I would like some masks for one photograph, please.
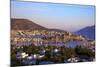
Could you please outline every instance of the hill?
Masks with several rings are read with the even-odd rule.
[[[12,18],[11,21],[11,30],[37,30],[35,29],[40,30],[44,30],[42,29],[46,30],[47,28],[41,26],[29,20],[25,19],[16,19]]]
[[[81,35],[90,39],[96,40],[95,39],[95,25],[91,26],[89,26],[79,30],[80,31],[75,32],[76,34]]]

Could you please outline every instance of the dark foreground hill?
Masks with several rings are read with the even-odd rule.
[[[38,29],[39,30],[44,30],[42,29],[46,30],[47,28],[41,26],[29,20],[25,19],[16,19],[12,18],[11,21],[11,29],[14,30],[34,30]]]

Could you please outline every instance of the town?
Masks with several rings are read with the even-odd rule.
[[[12,65],[34,65],[45,64],[60,63],[77,62],[92,61],[94,60],[95,48],[95,44],[94,40],[89,40],[84,37],[80,35],[76,35],[69,32],[55,31],[51,30],[53,31],[45,30],[11,30],[11,57],[13,57],[11,63],[12,61]],[[78,41],[79,43],[75,48],[71,48],[67,46],[69,45],[67,43],[70,41]],[[85,60],[80,60],[80,54],[82,54],[77,52],[82,50],[83,50],[83,55],[81,56],[83,56],[87,55],[85,56],[89,57],[89,60],[83,59]],[[77,53],[79,54],[79,56],[76,54]],[[92,56],[92,60],[90,60],[91,58]],[[76,53],[75,51],[76,49]],[[84,52],[85,50],[85,54]]]

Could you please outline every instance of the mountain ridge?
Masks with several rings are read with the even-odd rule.
[[[37,30],[35,29],[40,30],[45,30],[52,31],[63,32],[67,32],[67,31],[59,29],[53,29],[47,28],[35,23],[34,22],[27,19],[23,19],[15,18],[11,18],[11,30]]]
[[[76,32],[74,33],[76,34],[85,36],[87,38],[95,40],[95,25],[91,25],[93,26],[88,26],[79,30]]]
[[[37,24],[32,21],[25,19],[21,19],[11,18],[11,29],[14,30],[37,30],[35,29],[41,30],[42,29],[46,30],[48,29],[44,27]]]

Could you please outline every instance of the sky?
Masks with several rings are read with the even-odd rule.
[[[16,1],[11,1],[11,18],[27,19],[32,21],[37,24],[38,24],[47,28],[54,29],[59,29],[71,32],[74,32],[88,26],[91,26],[95,24],[95,6],[91,5],[80,5],[64,4],[50,3],[36,2],[32,2]]]

